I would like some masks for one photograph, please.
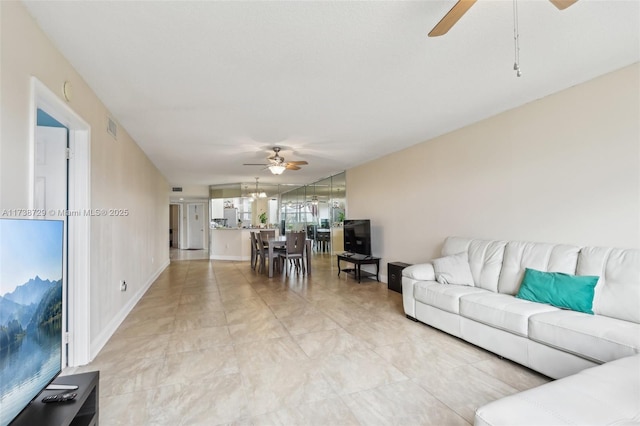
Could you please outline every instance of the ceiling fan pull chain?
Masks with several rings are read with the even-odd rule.
[[[520,68],[520,64],[519,51],[520,51],[519,44],[519,30],[518,17],[517,0],[513,0],[513,5],[514,27],[514,64],[513,68],[516,73],[517,77],[521,77],[522,75]]]

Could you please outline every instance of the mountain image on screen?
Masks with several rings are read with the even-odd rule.
[[[0,358],[3,352],[9,350],[13,344],[17,344],[25,337],[27,332],[39,334],[42,328],[52,328],[57,333],[61,327],[62,317],[62,305],[61,301],[62,287],[61,280],[53,282],[49,280],[43,281],[37,276],[27,283],[19,287],[13,292],[0,297]]]
[[[62,267],[63,251],[62,236],[63,224],[57,221],[11,220],[0,220],[0,291],[0,426],[8,425],[61,371],[63,318],[63,298]]]
[[[28,382],[33,376],[34,372],[41,371],[47,376],[60,369],[58,354],[61,346],[60,336],[62,324],[62,287],[61,280],[55,281],[43,281],[36,277],[23,285],[22,289],[41,296],[27,299],[28,304],[15,303],[12,299],[16,292],[10,293],[0,297],[0,309],[1,315],[0,324],[0,369],[2,376],[0,380],[0,393],[4,394],[9,388],[18,383]],[[6,424],[7,419],[1,418],[0,424]],[[4,416],[4,406],[0,412],[0,416]],[[12,377],[3,377],[5,372]]]

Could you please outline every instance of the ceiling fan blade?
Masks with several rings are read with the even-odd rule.
[[[288,164],[299,165],[306,165],[309,163],[306,161],[289,161]]]
[[[477,0],[459,0],[452,8],[438,23],[431,31],[427,36],[432,37],[440,36],[448,32],[455,24],[467,11]]]
[[[286,170],[300,170],[301,168],[294,164],[287,163]]]
[[[567,8],[577,2],[579,0],[550,0],[559,10],[563,10]]]

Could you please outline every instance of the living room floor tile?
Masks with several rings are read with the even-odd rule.
[[[233,324],[228,327],[232,340],[235,344],[282,337],[290,337],[284,326],[277,319],[266,319],[268,320],[252,322]]]
[[[169,334],[173,332],[175,325],[175,319],[173,315],[156,318],[147,318],[143,320],[137,320],[133,317],[127,318],[116,332],[117,336],[126,338],[131,337],[146,336],[164,334]]]
[[[479,362],[473,364],[473,367],[521,391],[542,385],[551,381],[551,379],[536,372],[525,368],[506,359],[501,359],[496,356],[492,358]]]
[[[279,338],[236,344],[234,348],[242,372],[252,372],[272,367],[280,363],[286,363],[292,361],[309,359],[306,355],[295,341],[290,337]]]
[[[325,426],[329,425],[352,426],[357,426],[361,425],[351,411],[340,398],[332,398],[319,401],[294,406],[290,406],[248,419],[244,422],[238,422],[238,425],[266,426],[267,425],[292,425]]]
[[[306,354],[311,358],[316,358],[325,355],[341,353],[357,350],[373,349],[373,346],[365,341],[341,329],[334,329],[292,336]]]
[[[408,378],[396,368],[386,362],[371,350],[361,350],[359,351],[351,351],[339,354],[330,354],[323,358],[318,358],[320,369],[335,391],[342,395],[373,388],[381,385],[403,380]]]
[[[197,384],[177,384],[158,387],[151,392],[147,392],[146,406],[149,418],[148,424],[155,425],[164,425],[207,426],[232,422],[248,415],[247,398],[239,374],[232,374],[212,378]]]
[[[301,316],[290,316],[279,320],[286,328],[291,335],[297,335],[340,328],[340,326],[323,313],[320,312]]]
[[[279,303],[270,304],[269,306],[276,318],[281,319],[291,316],[297,316],[316,313],[319,311],[311,304],[303,300],[297,300],[295,301],[290,301]]]
[[[406,319],[402,309],[402,296],[373,281],[358,283],[350,277],[337,275],[334,255],[314,254],[312,275],[276,275],[272,278],[251,269],[248,262],[197,260],[171,261],[90,365],[67,369],[62,374],[101,370],[100,425],[332,425],[407,424],[434,425],[471,423],[476,407],[510,393],[542,384],[549,379],[433,328]]]
[[[516,393],[516,389],[487,374],[480,371],[469,365],[465,365],[457,368],[445,370],[434,370],[423,376],[414,380],[422,387],[441,401],[469,422],[473,423],[476,408],[494,400]]]
[[[226,316],[224,311],[210,311],[204,314],[197,312],[184,312],[176,313],[174,328],[174,333],[210,327],[215,327],[227,325]]]
[[[450,356],[450,352],[436,344],[431,344],[431,342],[413,341],[405,341],[397,344],[377,347],[373,350],[390,364],[395,366],[406,375],[413,378],[429,374],[434,371],[438,371],[455,368],[466,364]]]
[[[469,426],[469,422],[451,410],[447,406],[416,384],[409,380],[403,381],[356,393],[342,397],[346,404],[355,415],[361,424],[372,425],[428,425]]]
[[[191,384],[206,381],[217,376],[231,374],[239,372],[237,359],[234,353],[234,348],[230,345],[225,346],[218,346],[204,350],[185,352],[167,355],[164,363],[163,372],[159,385],[174,384]]]
[[[244,374],[243,378],[249,402],[250,413],[254,416],[283,408],[287,406],[294,406],[338,396],[312,362],[305,360],[303,361],[293,361],[275,364],[269,368]]]
[[[230,345],[232,342],[228,326],[219,326],[217,327],[211,327],[177,331],[170,335],[169,343],[167,346],[166,354],[172,354],[182,352],[189,352],[207,349],[222,345]]]

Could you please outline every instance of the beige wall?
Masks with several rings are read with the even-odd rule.
[[[108,111],[83,80],[44,35],[20,2],[4,2],[0,3],[1,46],[0,55],[1,128],[0,133],[0,209],[29,208],[29,171],[30,155],[29,151],[30,79],[33,75],[61,97],[61,90],[64,80],[72,81],[74,98],[67,104],[91,126],[90,152],[91,184],[91,208],[120,208],[130,210],[127,217],[92,218],[90,226],[91,250],[91,282],[82,284],[90,285],[91,306],[90,331],[93,355],[107,339],[141,293],[169,262],[168,235],[169,188],[167,182],[123,128],[119,128],[118,141],[105,132]],[[128,282],[128,292],[120,292],[118,283],[122,278]]]
[[[438,255],[444,238],[451,235],[493,239],[567,243],[572,244],[640,248],[640,66],[636,64],[591,81],[347,171],[347,217],[372,218],[373,252],[385,261],[420,262]]]
[[[170,186],[175,187],[180,187],[183,189],[182,192],[171,192],[171,201],[179,201],[180,198],[187,199],[200,199],[209,200],[209,185],[186,185],[176,184]]]

